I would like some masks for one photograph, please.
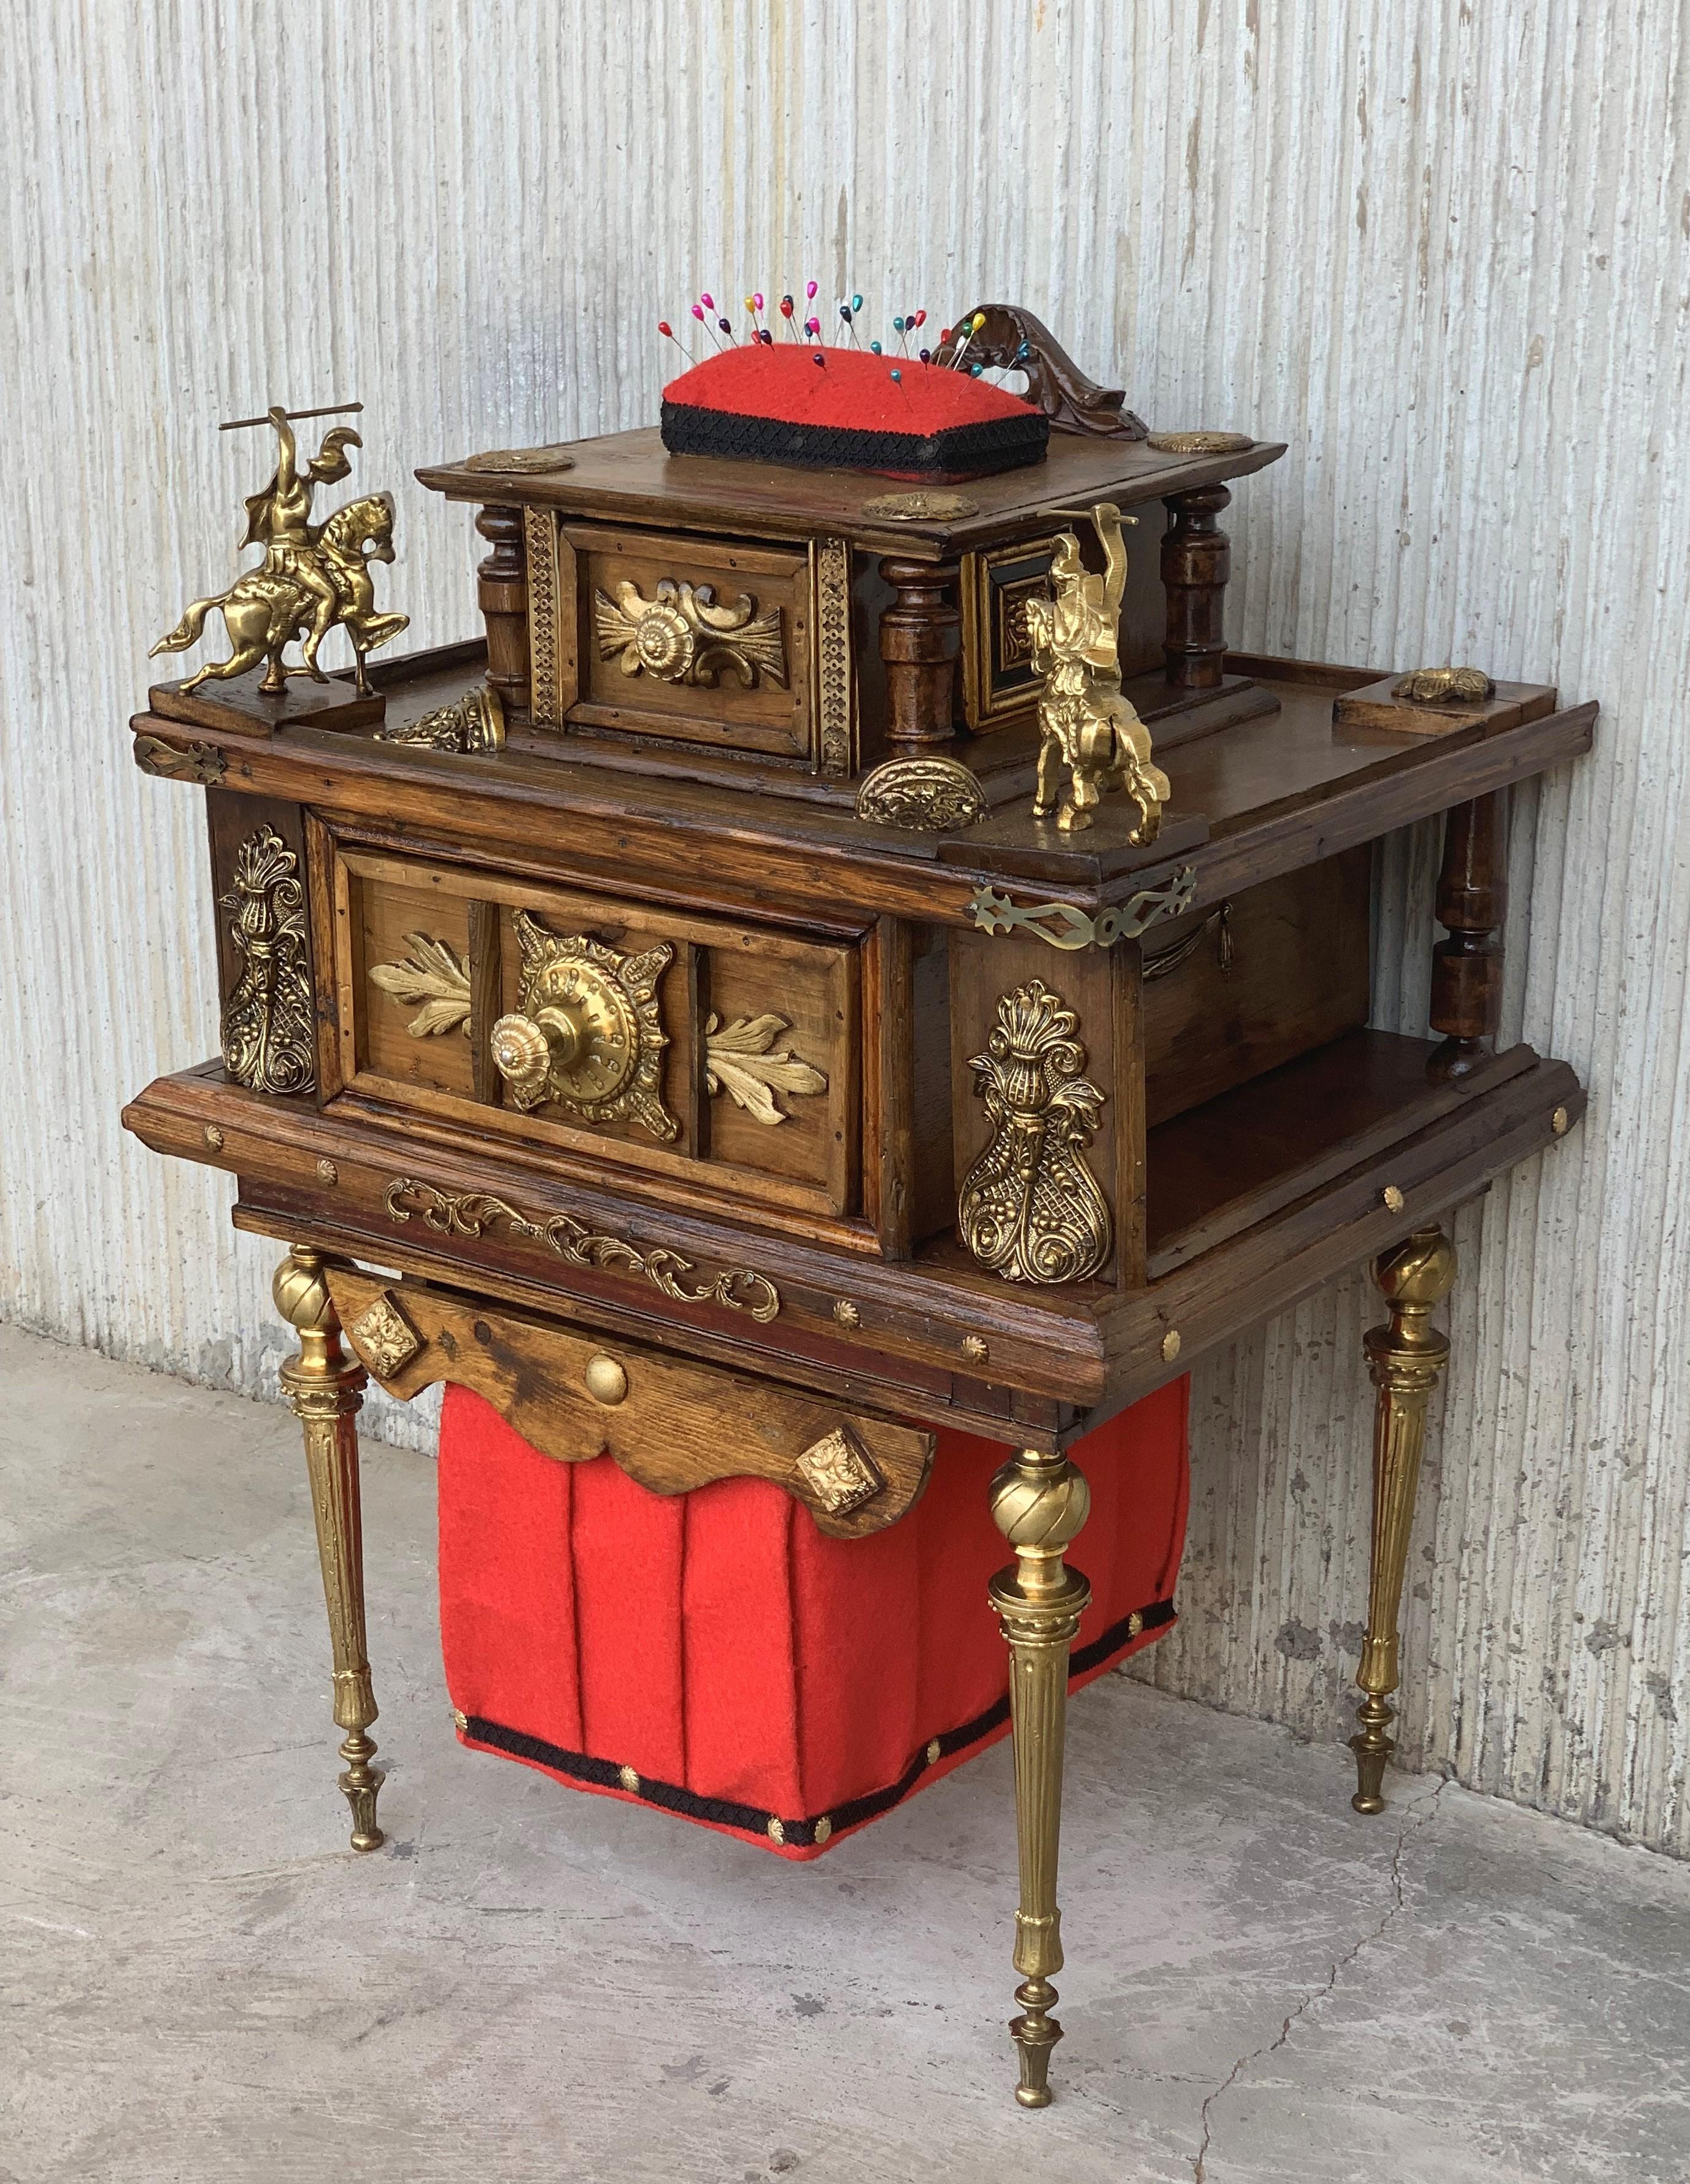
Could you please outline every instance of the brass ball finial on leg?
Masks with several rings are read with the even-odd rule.
[[[299,1335],[300,1352],[281,1368],[281,1381],[302,1426],[332,1649],[334,1723],[345,1732],[339,1755],[346,1763],[338,1782],[353,1814],[352,1845],[358,1851],[374,1850],[385,1840],[376,1820],[376,1802],[384,1774],[371,1765],[376,1747],[365,1732],[377,1715],[366,1651],[358,1444],[355,1420],[365,1381],[364,1369],[346,1354],[320,1253],[296,1245],[278,1268],[272,1286],[276,1307]]]
[[[1399,1683],[1399,1611],[1430,1398],[1449,1354],[1448,1338],[1429,1325],[1431,1313],[1450,1292],[1457,1275],[1454,1245],[1439,1226],[1421,1228],[1375,1260],[1372,1276],[1390,1308],[1389,1324],[1370,1329],[1363,1339],[1369,1371],[1376,1388],[1371,1563],[1368,1619],[1357,1680],[1364,1696],[1358,1710],[1358,1731],[1349,1741],[1357,1763],[1358,1789],[1351,1802],[1358,1813],[1373,1815],[1384,1810],[1383,1774],[1396,1746],[1388,1731],[1395,1713],[1387,1698]]]
[[[1049,2056],[1063,2030],[1050,2011],[1058,1997],[1050,1978],[1063,1964],[1057,1893],[1069,1648],[1091,1594],[1086,1579],[1064,1566],[1063,1552],[1081,1529],[1089,1511],[1089,1487],[1065,1456],[1023,1450],[998,1470],[990,1490],[993,1518],[1017,1555],[1017,1564],[992,1579],[989,1596],[1012,1653],[1011,1699],[1019,1870],[1019,1898],[1012,1963],[1024,1978],[1015,1995],[1023,2009],[1009,2026],[1020,2057],[1017,2101],[1031,2109],[1049,2104]]]

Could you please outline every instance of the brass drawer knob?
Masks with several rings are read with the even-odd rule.
[[[542,1008],[532,1017],[518,1013],[505,1015],[495,1022],[489,1038],[490,1050],[495,1067],[519,1095],[533,1094],[544,1085],[555,1066],[561,1074],[567,1072],[582,1052],[588,1034],[578,1013],[566,1007],[553,1006]]]
[[[584,1380],[587,1390],[595,1401],[607,1407],[613,1407],[623,1401],[628,1392],[628,1380],[625,1369],[616,1359],[604,1352],[591,1357],[585,1368]]]

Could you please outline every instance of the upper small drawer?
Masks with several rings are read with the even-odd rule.
[[[782,552],[721,540],[570,523],[543,510],[530,509],[528,534],[533,714],[536,726],[616,731],[752,754],[826,771],[827,753],[817,727],[817,592],[823,576],[813,551]]]

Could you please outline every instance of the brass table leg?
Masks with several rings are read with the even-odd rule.
[[[355,1420],[365,1381],[364,1369],[346,1354],[319,1253],[297,1245],[277,1269],[272,1289],[277,1308],[299,1333],[300,1351],[281,1368],[281,1381],[302,1424],[333,1656],[333,1721],[346,1732],[339,1753],[347,1764],[338,1784],[352,1811],[354,1849],[372,1851],[385,1840],[376,1820],[376,1801],[384,1773],[371,1765],[376,1747],[365,1732],[377,1716],[366,1652],[363,1580],[359,1451]]]
[[[1449,1353],[1448,1338],[1428,1325],[1430,1313],[1450,1292],[1458,1270],[1454,1247],[1442,1230],[1435,1225],[1418,1230],[1376,1260],[1372,1275],[1391,1309],[1389,1324],[1369,1330],[1363,1339],[1369,1371],[1378,1391],[1375,1412],[1370,1583],[1367,1626],[1357,1679],[1364,1696],[1357,1712],[1360,1730],[1349,1741],[1356,1759],[1358,1787],[1352,1801],[1356,1811],[1370,1815],[1385,1810],[1382,1774],[1396,1745],[1387,1730],[1395,1713],[1386,1698],[1399,1685],[1399,1612],[1429,1399]]]
[[[1064,1567],[1063,1553],[1085,1523],[1090,1491],[1083,1475],[1063,1456],[1023,1451],[996,1472],[990,1490],[992,1515],[1018,1556],[1017,1566],[993,1578],[989,1596],[1012,1653],[1011,1697],[1020,1890],[1012,1963],[1025,1977],[1015,1995],[1023,2011],[1009,2026],[1020,2054],[1017,2101],[1029,2109],[1049,2104],[1049,2055],[1063,2029],[1049,2012],[1057,1997],[1050,1977],[1063,1965],[1057,1893],[1069,1648],[1091,1593],[1086,1579]]]

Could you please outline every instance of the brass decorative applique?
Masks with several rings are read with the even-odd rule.
[[[684,1286],[681,1278],[694,1272],[693,1262],[667,1247],[643,1252],[622,1237],[593,1232],[577,1217],[562,1213],[534,1222],[498,1197],[483,1193],[449,1194],[420,1180],[402,1177],[388,1185],[382,1203],[391,1221],[404,1225],[416,1213],[434,1234],[481,1239],[489,1228],[505,1224],[516,1237],[543,1245],[571,1266],[593,1270],[625,1270],[644,1279],[674,1301],[743,1311],[759,1322],[772,1321],[782,1309],[779,1291],[766,1276],[746,1267],[732,1268],[696,1286]]]
[[[222,1014],[221,1042],[225,1066],[232,1078],[250,1090],[276,1094],[307,1093],[315,1088],[313,1016],[304,931],[303,891],[296,855],[268,825],[260,827],[237,849],[231,889],[220,899],[220,906],[231,912],[228,934],[243,965]]]
[[[1051,1284],[1084,1279],[1102,1267],[1110,1251],[1113,1225],[1107,1205],[1084,1158],[1104,1095],[1082,1075],[1086,1050],[1076,1036],[1077,1019],[1059,996],[1035,978],[1001,999],[986,1053],[969,1059],[992,1130],[992,1137],[963,1181],[959,1197],[959,1228],[964,1243],[979,1262],[1008,1279]]]
[[[530,504],[523,510],[531,672],[530,710],[532,722],[538,727],[559,727],[557,666],[558,571],[556,520],[551,510]]]
[[[542,475],[573,468],[574,456],[568,450],[572,443],[549,443],[532,448],[487,450],[466,458],[460,467],[469,471],[504,475]]]
[[[382,1379],[392,1379],[425,1347],[423,1340],[412,1327],[389,1292],[381,1293],[344,1331],[365,1364]]]
[[[847,1426],[840,1426],[824,1435],[797,1457],[795,1468],[830,1516],[839,1517],[868,1503],[882,1491],[885,1482],[877,1466]]]
[[[1074,904],[1058,900],[1022,905],[985,885],[978,889],[969,905],[977,929],[996,935],[1018,928],[1035,934],[1062,951],[1112,946],[1119,939],[1136,938],[1158,921],[1180,916],[1192,905],[1197,887],[1195,866],[1181,866],[1163,886],[1139,891],[1120,906],[1103,911],[1095,917]]]
[[[853,688],[851,615],[851,555],[849,540],[829,537],[813,541],[812,553],[813,600],[812,620],[813,668],[821,772],[827,776],[845,776],[853,769]]]
[[[1085,568],[1076,533],[1062,532],[1050,571],[1052,598],[1029,597],[1023,610],[1035,671],[1043,680],[1037,703],[1041,738],[1033,810],[1035,816],[1055,816],[1060,831],[1087,829],[1102,794],[1119,790],[1135,806],[1139,818],[1127,837],[1132,844],[1150,843],[1159,832],[1162,806],[1172,793],[1167,775],[1152,763],[1150,733],[1120,688],[1118,627],[1128,569],[1121,512],[1113,503],[1099,502],[1090,513],[1104,551],[1107,568],[1102,576]]]
[[[1180,455],[1195,456],[1243,452],[1254,445],[1250,435],[1212,430],[1198,430],[1181,432],[1151,433],[1146,443],[1152,450]]]
[[[979,513],[979,504],[963,494],[950,492],[922,490],[878,495],[864,501],[859,513],[870,521],[949,522],[962,520]]]
[[[449,704],[428,711],[416,721],[401,726],[377,726],[372,739],[412,746],[421,746],[460,754],[482,754],[501,749],[506,742],[503,705],[496,692],[484,683],[471,687]]]
[[[1423,705],[1483,704],[1495,697],[1495,682],[1482,671],[1470,667],[1447,666],[1436,669],[1421,669],[1405,677],[1393,685],[1392,696]]]
[[[922,756],[890,759],[874,768],[863,778],[856,799],[856,816],[862,821],[906,831],[953,832],[974,825],[986,815],[986,803],[979,782],[967,766],[950,758]]]
[[[132,751],[137,766],[145,773],[159,777],[183,780],[211,786],[221,781],[226,770],[226,760],[220,749],[204,741],[195,741],[185,749],[149,734],[137,735]]]
[[[722,1025],[712,1011],[706,1024],[706,1083],[711,1095],[726,1091],[733,1102],[764,1125],[778,1125],[789,1117],[772,1096],[776,1091],[802,1096],[823,1094],[828,1089],[828,1077],[784,1048],[772,1052],[776,1038],[790,1028],[788,1020],[772,1013]]]
[[[405,1006],[422,1005],[406,1027],[410,1037],[421,1039],[461,1027],[467,1036],[471,1008],[471,987],[467,969],[448,943],[418,932],[404,935],[410,953],[403,961],[371,966],[368,973],[371,981]]]
[[[527,911],[517,911],[511,922],[523,955],[517,1010],[494,1022],[489,1041],[491,1055],[516,1105],[525,1112],[547,1103],[562,1104],[593,1123],[631,1117],[661,1140],[673,1140],[680,1126],[662,1106],[660,1057],[668,1041],[662,1028],[655,983],[673,958],[672,945],[661,942],[638,955],[626,955],[586,935],[554,935]]]
[[[666,577],[658,582],[655,599],[648,602],[631,580],[618,582],[614,599],[600,588],[594,591],[595,622],[601,655],[608,660],[620,653],[622,671],[631,677],[644,671],[666,682],[712,686],[725,670],[749,689],[761,677],[784,688],[788,678],[778,606],[757,615],[755,598],[743,592],[731,605],[718,604],[713,587]]]

